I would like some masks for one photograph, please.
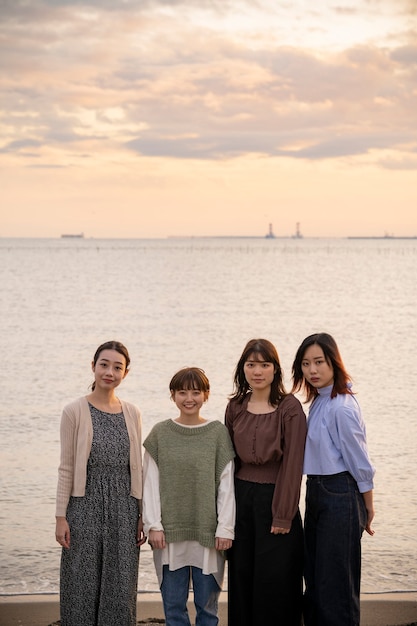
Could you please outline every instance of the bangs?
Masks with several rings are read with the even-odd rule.
[[[189,390],[194,390],[208,392],[210,388],[208,379],[204,371],[199,368],[191,367],[193,368],[184,368],[175,374],[170,383],[170,391]]]
[[[276,359],[267,349],[262,346],[257,346],[257,349],[253,350],[253,349],[249,352],[247,356],[246,361],[262,362],[276,363]]]

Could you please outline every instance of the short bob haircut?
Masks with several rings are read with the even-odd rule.
[[[247,343],[237,364],[234,376],[234,392],[230,398],[242,404],[247,394],[251,391],[250,386],[246,379],[244,371],[244,365],[248,360],[263,361],[274,364],[274,377],[271,386],[269,399],[269,403],[273,406],[277,406],[287,393],[284,387],[283,380],[283,374],[279,359],[278,353],[275,347],[269,340],[260,338],[258,339],[252,339]]]
[[[318,394],[318,390],[305,380],[302,370],[302,364],[306,350],[313,345],[318,345],[323,351],[324,357],[326,361],[333,369],[333,386],[331,396],[333,399],[338,394],[352,394],[351,388],[347,385],[351,382],[351,378],[347,372],[344,365],[337,345],[333,337],[326,333],[316,333],[305,338],[298,349],[292,367],[293,384],[292,393],[302,390],[306,396],[306,402],[313,400]]]
[[[173,376],[170,382],[169,387],[171,395],[177,391],[184,390],[196,390],[204,392],[208,396],[210,389],[209,381],[205,373],[201,368],[195,367],[184,367]]]

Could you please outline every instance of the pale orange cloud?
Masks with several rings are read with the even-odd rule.
[[[95,236],[153,236],[171,234],[248,234],[265,230],[271,219],[289,234],[300,219],[310,234],[340,235],[351,229],[360,232],[375,228],[416,235],[414,171],[417,167],[415,15],[412,2],[353,1],[346,5],[317,1],[312,8],[303,11],[303,3],[237,2],[92,2],[31,0],[4,3],[0,33],[2,37],[0,91],[0,158],[5,215],[0,226],[0,235],[56,234],[65,229],[84,230]]]

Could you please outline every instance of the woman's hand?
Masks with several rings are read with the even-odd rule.
[[[65,517],[56,517],[56,540],[63,548],[69,549],[70,545],[70,530],[69,525]]]
[[[371,536],[372,536],[376,533],[375,532],[371,527],[371,523],[374,516],[373,510],[372,512],[367,511],[368,514],[367,523],[365,527],[366,532]]]
[[[374,518],[375,513],[373,503],[373,491],[371,490],[362,494],[367,512],[367,519],[365,529],[367,533],[371,536],[375,535],[375,531],[371,528],[371,524]]]
[[[231,548],[232,546],[232,541],[233,540],[225,538],[217,537],[215,539],[215,546],[216,550],[227,550]]]
[[[164,549],[166,546],[165,534],[164,531],[149,530],[149,538],[148,542],[154,550],[155,549]]]
[[[138,547],[142,545],[146,542],[147,538],[145,534],[144,534],[142,517],[139,517],[137,532],[136,545]]]
[[[271,533],[276,535],[279,534],[288,534],[290,531],[290,529],[280,527],[276,527],[272,526],[270,531]]]

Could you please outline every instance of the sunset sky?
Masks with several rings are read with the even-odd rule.
[[[417,0],[81,0],[0,0],[0,237],[58,237],[65,232],[84,232],[86,237],[149,237],[223,235],[264,236],[271,222],[276,235],[293,235],[297,221],[305,237],[392,234],[399,236],[417,236]]]

